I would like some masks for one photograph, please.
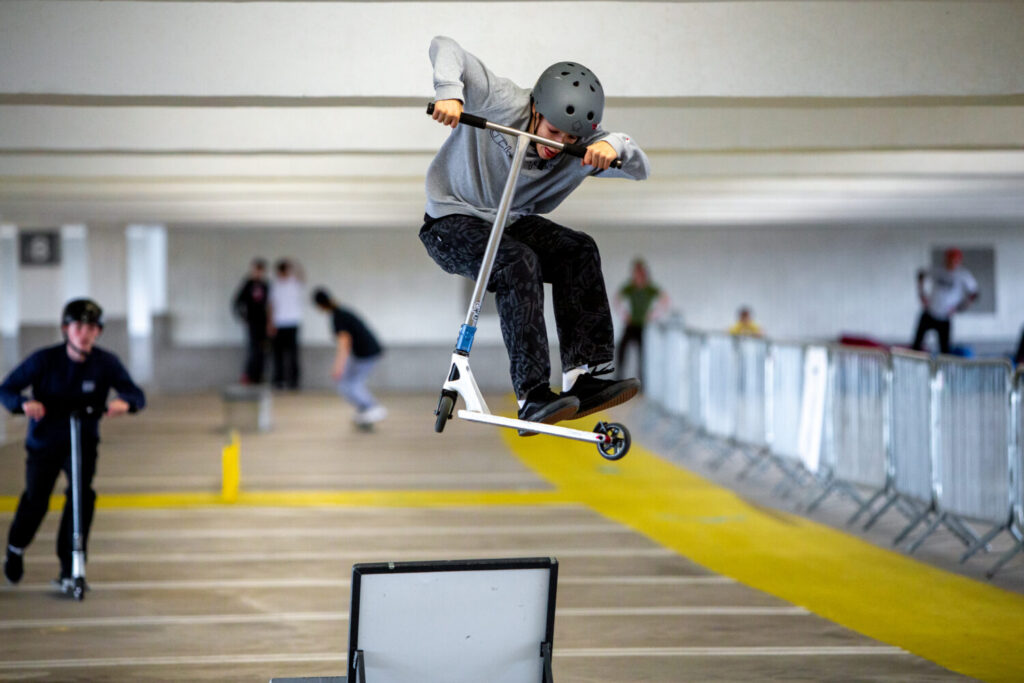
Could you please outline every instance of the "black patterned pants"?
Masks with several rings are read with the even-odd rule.
[[[550,282],[563,371],[586,364],[593,366],[611,362],[614,355],[613,325],[597,245],[589,235],[556,224],[544,218],[530,215],[519,219],[505,229],[487,288],[495,295],[503,338],[509,354],[512,383],[518,397],[523,399],[531,389],[550,383],[551,368],[544,314],[544,283]],[[428,217],[420,232],[420,238],[431,258],[447,272],[476,280],[491,231],[491,224],[477,216],[451,215],[436,220]]]

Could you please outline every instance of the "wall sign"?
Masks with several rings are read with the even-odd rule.
[[[61,263],[61,244],[59,231],[53,231],[27,231],[19,233],[20,253],[20,265],[25,266],[55,266]]]

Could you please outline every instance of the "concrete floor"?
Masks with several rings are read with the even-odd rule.
[[[242,437],[242,489],[267,493],[234,505],[217,505],[224,434],[219,396],[154,397],[144,414],[105,422],[96,487],[101,498],[90,544],[88,575],[92,590],[81,604],[57,596],[47,584],[57,571],[53,550],[58,513],[51,512],[26,557],[26,575],[19,586],[0,589],[0,680],[119,681],[264,681],[274,676],[332,675],[345,672],[351,566],[356,562],[554,555],[560,562],[554,650],[555,681],[731,681],[740,680],[831,681],[936,681],[971,680],[893,645],[880,642],[707,569],[581,503],[566,498],[510,452],[498,429],[454,421],[442,436],[432,433],[434,395],[386,396],[391,417],[373,434],[353,430],[348,409],[330,395],[288,394],[274,396],[274,431]],[[0,460],[0,492],[8,511],[23,482],[21,445],[6,445]],[[644,419],[640,404],[615,414],[632,425],[636,442],[679,458],[663,441],[662,425]],[[1005,587],[1019,590],[1020,559],[1007,566]],[[827,504],[821,514],[841,517],[841,502]],[[945,562],[941,539],[925,547]],[[688,465],[698,463],[702,454],[691,448]],[[18,434],[24,425],[15,421],[9,434]],[[0,517],[5,527],[13,516],[6,510]],[[728,467],[714,476],[730,480]]]

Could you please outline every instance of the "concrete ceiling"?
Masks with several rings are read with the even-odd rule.
[[[589,181],[558,214],[594,224],[670,227],[713,224],[898,222],[928,220],[1020,221],[1024,214],[1024,3],[963,1],[821,2],[168,2],[27,0],[0,5],[0,221],[20,225],[155,222],[176,225],[406,227],[422,214],[424,170],[447,132],[422,113],[432,94],[427,48],[432,34],[450,34],[497,72],[526,86],[548,62],[573,56],[599,72],[610,96],[605,127],[629,132],[652,157],[653,175],[647,183]]]

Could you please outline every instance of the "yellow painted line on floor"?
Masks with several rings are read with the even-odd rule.
[[[341,491],[247,491],[238,491],[234,500],[226,501],[219,492],[184,492],[121,494],[98,494],[97,507],[109,509],[160,508],[192,508],[231,505],[297,507],[432,507],[501,506],[530,506],[563,505],[573,502],[558,490],[519,491],[499,490],[376,490]],[[0,496],[0,512],[14,512],[18,502],[18,496]],[[50,511],[63,510],[64,495],[56,495],[50,499]]]
[[[882,549],[842,532],[797,516],[759,507],[727,490],[635,446],[623,460],[614,463],[603,460],[594,446],[548,437],[521,438],[506,432],[506,440],[513,452],[526,464],[570,498],[641,533],[709,569],[776,596],[869,637],[899,647],[952,670],[988,681],[1024,681],[1024,597],[998,588],[925,565],[901,553]]]

